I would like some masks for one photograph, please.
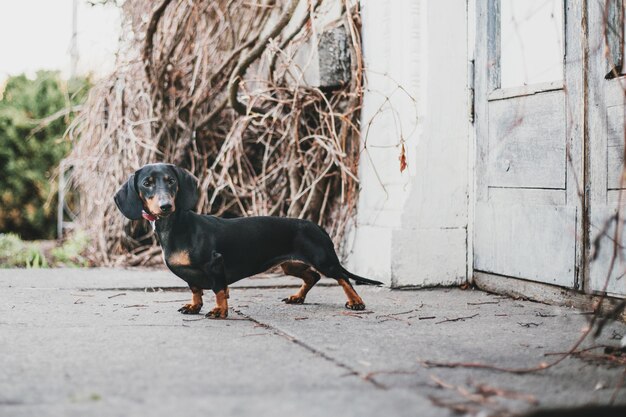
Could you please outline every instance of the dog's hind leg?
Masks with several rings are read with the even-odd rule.
[[[315,265],[316,269],[326,276],[337,280],[338,284],[342,287],[347,297],[347,302],[345,303],[345,307],[352,310],[364,310],[365,306],[364,302],[354,289],[348,278],[348,276],[344,271],[339,262],[333,262],[332,257],[330,262],[319,265]]]
[[[341,265],[335,250],[333,242],[328,234],[320,227],[310,222],[306,229],[306,233],[297,241],[297,248],[303,254],[302,258],[310,261],[313,268],[320,273],[330,278],[336,279],[338,283],[343,289],[348,299],[345,305],[346,308],[354,310],[364,310],[365,306],[364,302],[356,292],[349,281],[350,276],[355,279],[363,279],[348,272]]]
[[[337,281],[344,291],[348,299],[345,305],[346,308],[354,310],[365,310],[365,304],[361,298],[356,292],[352,286],[348,279],[339,278]]]
[[[286,262],[280,265],[285,274],[301,278],[304,282],[296,294],[282,300],[284,302],[288,304],[303,304],[307,294],[310,290],[320,279],[320,274],[315,271],[308,265],[295,262]]]

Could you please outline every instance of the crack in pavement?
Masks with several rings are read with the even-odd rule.
[[[340,368],[347,370],[350,375],[358,376],[362,380],[371,384],[378,389],[387,390],[387,386],[377,381],[370,374],[364,374],[347,364],[302,341],[296,337],[278,328],[266,323],[260,321],[236,309],[232,309],[235,313],[259,326],[271,331],[275,334],[288,340],[294,343],[308,351],[322,358]]]

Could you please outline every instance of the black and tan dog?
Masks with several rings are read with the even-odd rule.
[[[362,283],[377,285],[382,283],[354,275],[341,266],[331,239],[325,231],[317,225],[306,220],[276,217],[254,217],[225,219],[193,212],[198,199],[197,179],[186,171],[173,165],[161,163],[146,165],[134,173],[115,195],[115,203],[124,216],[132,220],[144,218],[152,222],[162,248],[165,261],[171,271],[188,283],[192,293],[192,301],[178,310],[184,314],[198,314],[202,307],[203,289],[211,289],[215,293],[217,305],[205,316],[224,319],[228,313],[228,285],[242,279],[265,271],[277,265],[281,266],[285,274],[301,278],[304,282],[297,293],[283,300],[289,304],[302,304],[308,292],[320,280],[320,273],[336,280],[343,287],[348,299],[345,305],[348,309],[363,310],[365,305],[350,283],[348,277]]]

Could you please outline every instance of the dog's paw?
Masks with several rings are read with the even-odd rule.
[[[305,298],[300,296],[294,295],[291,296],[286,298],[285,297],[282,301],[286,303],[287,304],[303,304],[305,300]]]
[[[228,309],[224,309],[219,307],[215,307],[205,315],[206,318],[215,319],[223,319],[227,318],[228,314]]]
[[[198,314],[200,311],[203,305],[201,304],[186,304],[179,309],[177,310],[183,314]]]
[[[358,303],[347,301],[349,302],[346,302],[345,306],[347,309],[356,310],[363,310],[365,309],[365,305],[362,303]]]

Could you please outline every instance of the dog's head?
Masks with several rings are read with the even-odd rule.
[[[169,216],[177,210],[185,211],[194,209],[198,200],[198,183],[196,178],[187,171],[171,164],[158,163],[145,165],[130,176],[127,182],[122,185],[115,195],[114,200],[118,208],[124,216],[132,220],[142,219],[142,212],[146,212],[149,218],[161,218]]]

